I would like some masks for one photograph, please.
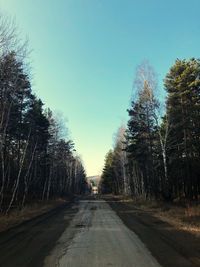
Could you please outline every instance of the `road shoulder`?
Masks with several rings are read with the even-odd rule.
[[[46,213],[36,217],[15,227],[1,233],[0,234],[0,266],[9,267],[36,267],[34,266],[41,267],[44,265],[44,258],[48,255],[55,245],[57,241],[62,234],[68,226],[70,222],[73,218],[77,212],[77,209],[75,203],[69,203],[65,205],[60,206]]]
[[[135,232],[163,267],[200,267],[200,239],[197,237],[187,232],[175,229],[174,227],[167,223],[155,217],[151,214],[135,207],[133,203],[121,202],[111,199],[107,199],[107,201],[112,208],[122,220],[127,227],[131,230]]]

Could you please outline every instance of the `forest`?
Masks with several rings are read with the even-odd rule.
[[[53,198],[70,196],[83,192],[86,184],[86,174],[81,160],[75,150],[73,141],[69,138],[63,135],[63,126],[56,115],[48,108],[44,107],[42,100],[37,97],[32,88],[32,78],[29,61],[29,54],[27,41],[22,41],[15,24],[10,18],[0,16],[0,212],[8,213],[14,207],[23,208],[26,203],[30,203],[36,200],[46,201]]]
[[[200,195],[200,60],[195,58],[189,59],[177,59],[171,67],[166,75],[163,85],[163,91],[159,88],[157,76],[153,68],[147,61],[140,64],[137,68],[133,85],[133,94],[131,100],[131,104],[127,111],[129,118],[127,124],[120,127],[117,132],[114,142],[114,147],[107,153],[101,179],[101,189],[103,193],[112,193],[132,196],[136,198],[153,199],[168,201],[172,201],[176,199],[198,200]]]

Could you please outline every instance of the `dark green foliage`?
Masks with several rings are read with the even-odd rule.
[[[102,193],[116,193],[116,178],[114,173],[113,158],[113,152],[111,149],[107,154],[105,159],[105,163],[103,171],[101,178],[101,187]]]
[[[59,137],[61,129],[50,110],[44,111],[42,101],[32,94],[31,85],[29,76],[26,72],[22,62],[18,59],[15,53],[12,52],[4,55],[0,59],[0,208],[4,211],[8,211],[15,205],[22,207],[26,202],[35,199],[45,199],[82,193],[86,185],[86,177],[84,169],[80,159],[74,155],[74,143],[70,140],[64,140]]]
[[[131,104],[131,108],[128,110],[129,118],[126,134],[126,160],[124,163],[128,177],[130,192],[134,197],[140,197],[162,199],[169,201],[177,198],[181,198],[193,200],[198,200],[200,195],[200,60],[193,58],[189,60],[176,60],[175,64],[171,67],[164,81],[164,86],[167,93],[166,110],[164,116],[161,118],[158,113],[159,107],[158,103],[154,96],[155,85],[152,72],[144,72],[144,67],[140,68],[135,81],[139,81],[138,95]],[[102,177],[104,184],[111,188],[118,182],[118,189],[123,182],[116,177],[116,163],[120,158],[120,153],[115,153],[115,148],[112,154],[112,164],[108,165],[108,156],[107,156]]]
[[[107,155],[106,156],[105,163],[101,179],[101,188],[103,193],[125,194],[127,195],[129,191],[129,187],[128,178],[126,171],[125,165],[126,163],[126,153],[124,149],[125,147],[125,130],[124,126],[121,126],[118,130],[116,134],[115,139],[114,149],[109,151]]]
[[[172,188],[174,195],[182,196],[191,199],[198,198],[200,185],[199,181],[200,169],[200,61],[195,59],[189,60],[177,60],[168,73],[165,80],[165,87],[168,94],[167,103],[167,114],[170,120],[170,130],[167,142],[168,144],[168,153],[169,173],[171,180]]]

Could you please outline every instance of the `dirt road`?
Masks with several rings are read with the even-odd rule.
[[[66,204],[41,216],[7,231],[0,233],[0,267],[41,267],[45,264],[43,264],[45,256],[52,250],[62,233],[66,228],[71,220],[77,212],[76,205]]]
[[[133,266],[138,267],[158,267],[160,266],[137,236],[127,228],[116,214],[104,200],[97,200],[93,201],[80,201],[79,211],[72,221],[70,225],[62,235],[50,256],[45,259],[45,267],[54,266],[58,266],[63,267],[67,266],[72,267],[85,267],[89,266],[100,267],[109,266],[122,267],[129,267]]]
[[[152,228],[148,221],[144,222],[138,220],[137,215],[133,209],[128,208],[122,204],[114,201],[109,201],[94,199],[82,199],[70,205],[63,207],[4,233],[0,234],[0,267],[58,267],[101,267],[107,266],[124,267],[189,267],[196,266],[187,255],[176,249],[174,245],[169,243],[162,233]],[[145,215],[140,215],[141,218],[145,219]],[[157,247],[157,253],[154,251]],[[150,220],[148,216],[146,220]]]

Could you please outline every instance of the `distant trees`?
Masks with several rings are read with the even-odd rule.
[[[125,149],[126,147],[125,133],[126,129],[123,125],[118,130],[115,136],[115,139],[114,146],[113,150],[110,150],[106,156],[104,170],[103,168],[100,187],[101,185],[102,192],[107,193],[123,194],[128,195],[130,191],[129,181],[129,177],[127,174],[126,166],[127,162],[127,158]]]
[[[160,113],[160,106],[159,101],[155,98],[155,94],[157,86],[155,75],[152,68],[146,63],[139,66],[136,73],[136,80],[135,85],[137,89],[137,93],[131,103],[131,108],[128,110],[129,118],[125,135],[126,143],[125,149],[127,153],[124,163],[128,182],[130,189],[130,194],[136,197],[153,198],[162,198],[166,200],[172,200],[176,198],[198,199],[200,192],[200,92],[200,61],[196,59],[189,60],[177,60],[170,70],[165,79],[164,84],[167,94],[165,113],[161,118]],[[110,176],[108,180],[111,185],[115,183],[116,176]],[[102,178],[102,184],[104,184],[105,177],[103,171]],[[113,193],[126,193],[120,190]],[[121,158],[115,154],[118,160]]]
[[[106,154],[104,167],[103,170],[101,178],[101,185],[100,183],[101,191],[104,193],[115,193],[115,194],[119,193],[116,179],[114,171],[113,152],[112,150],[108,150],[110,151]]]
[[[49,198],[81,193],[84,189],[85,183],[85,173],[83,165],[80,159],[74,154],[74,143],[70,140],[66,140],[60,137],[61,128],[50,109],[44,110],[42,101],[33,94],[31,87],[31,80],[26,66],[24,46],[20,44],[17,38],[15,29],[12,23],[7,19],[0,17],[0,116],[0,207],[1,211],[9,211],[13,205],[21,207],[28,201],[32,201],[35,199],[48,200]]]

